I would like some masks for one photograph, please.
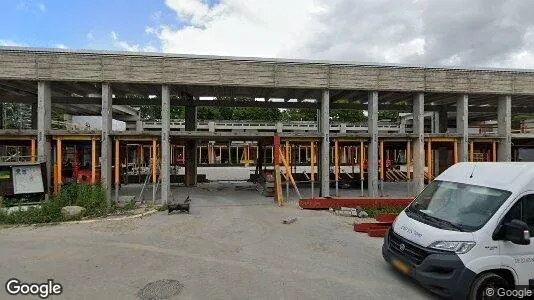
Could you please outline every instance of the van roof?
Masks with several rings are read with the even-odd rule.
[[[436,177],[436,180],[442,180],[470,184],[494,188],[511,191],[522,189],[534,181],[534,162],[462,162],[452,166]]]

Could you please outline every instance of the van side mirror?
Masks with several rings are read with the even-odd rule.
[[[515,219],[508,223],[505,223],[503,227],[504,233],[504,239],[509,241],[515,244],[522,245],[530,245],[530,238],[531,238],[529,229],[528,225],[524,222],[520,220]]]

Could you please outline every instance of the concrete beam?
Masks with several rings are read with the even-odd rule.
[[[375,92],[369,92],[368,97],[368,133],[370,136],[368,148],[368,197],[374,197],[378,196],[378,187],[379,173],[378,158],[379,154],[378,143],[378,92],[374,91]]]
[[[321,143],[320,156],[320,185],[321,189],[320,192],[320,196],[325,197],[329,197],[330,195],[329,191],[330,181],[330,117],[329,112],[330,98],[330,94],[329,90],[324,90],[322,94],[321,105],[319,116],[319,123],[320,133],[322,137]]]
[[[169,200],[170,194],[170,167],[171,169],[170,159],[170,93],[168,85],[162,85],[162,91],[161,118],[162,122],[161,141],[161,204],[167,204]]]
[[[46,168],[47,189],[45,192],[45,199],[49,198],[49,192],[52,185],[52,157],[50,141],[48,140],[47,135],[51,129],[51,91],[50,82],[38,81],[37,110],[37,151],[40,162],[45,162]]]
[[[502,141],[498,144],[498,161],[502,161],[507,162],[511,161],[511,145],[512,147],[511,138],[511,96],[509,95],[499,96],[498,105],[498,134],[504,137]]]
[[[413,189],[414,194],[419,194],[424,188],[425,159],[424,142],[424,93],[418,93],[414,96],[413,103],[413,131],[417,136],[417,137],[413,144],[413,171],[414,191]]]
[[[112,89],[110,83],[102,83],[101,116],[102,116],[101,123],[102,121],[101,141],[101,152],[100,156],[101,166],[101,181],[106,193],[107,200],[111,201],[112,180],[113,176],[112,171],[112,150],[113,142],[110,135],[112,128]]]
[[[468,97],[467,93],[462,95],[458,96],[457,100],[456,127],[456,131],[461,137],[458,149],[458,160],[461,162],[467,162],[469,159],[469,153],[468,120]]]
[[[127,105],[113,105],[113,110],[131,116],[139,116],[139,111]]]

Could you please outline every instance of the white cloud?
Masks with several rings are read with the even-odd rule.
[[[199,0],[167,0],[166,4],[175,11],[178,17],[187,23],[185,27],[177,29],[169,25],[162,26],[155,31],[161,42],[163,51],[168,52],[182,53],[272,57],[277,56],[285,50],[295,48],[299,42],[313,34],[314,15],[321,11],[321,6],[314,0],[273,0],[269,1],[259,0],[223,0],[214,6],[210,7],[204,2]]]
[[[158,11],[156,12],[151,15],[151,19],[155,21],[157,21],[161,18],[162,12],[160,11]]]
[[[114,31],[111,31],[111,36],[113,40],[114,46],[120,49],[121,50],[135,52],[154,52],[158,51],[158,49],[149,43],[149,44],[142,46],[138,44],[130,44],[127,42],[119,39],[119,35]]]
[[[534,28],[534,19],[529,17],[534,8],[534,1],[500,0],[488,5],[486,0],[448,0],[413,0],[409,1],[387,0],[353,0],[221,0],[211,7],[206,0],[166,0],[165,4],[176,14],[178,20],[173,24],[145,28],[145,34],[153,34],[159,39],[163,52],[241,56],[280,57],[357,61],[366,62],[438,65],[491,66],[534,68]]]
[[[68,49],[69,48],[65,45],[61,43],[57,44],[56,43],[56,48],[64,49]]]
[[[46,12],[47,10],[46,6],[42,3],[38,3],[37,5],[41,12]]]
[[[25,1],[21,0],[17,3],[16,8],[19,10],[23,9],[27,6],[26,5]]]
[[[24,45],[20,43],[10,40],[0,39],[0,46],[8,46],[23,47]]]
[[[93,31],[89,32],[86,34],[86,38],[91,41],[93,41],[95,38],[93,32],[91,32]]]

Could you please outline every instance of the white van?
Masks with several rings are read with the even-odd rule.
[[[435,178],[396,219],[393,225],[386,235],[382,249],[384,259],[400,271],[416,279],[419,283],[432,292],[446,298],[459,299],[499,299],[505,296],[516,296],[520,298],[534,298],[534,244],[531,237],[534,233],[534,163],[457,163]]]

